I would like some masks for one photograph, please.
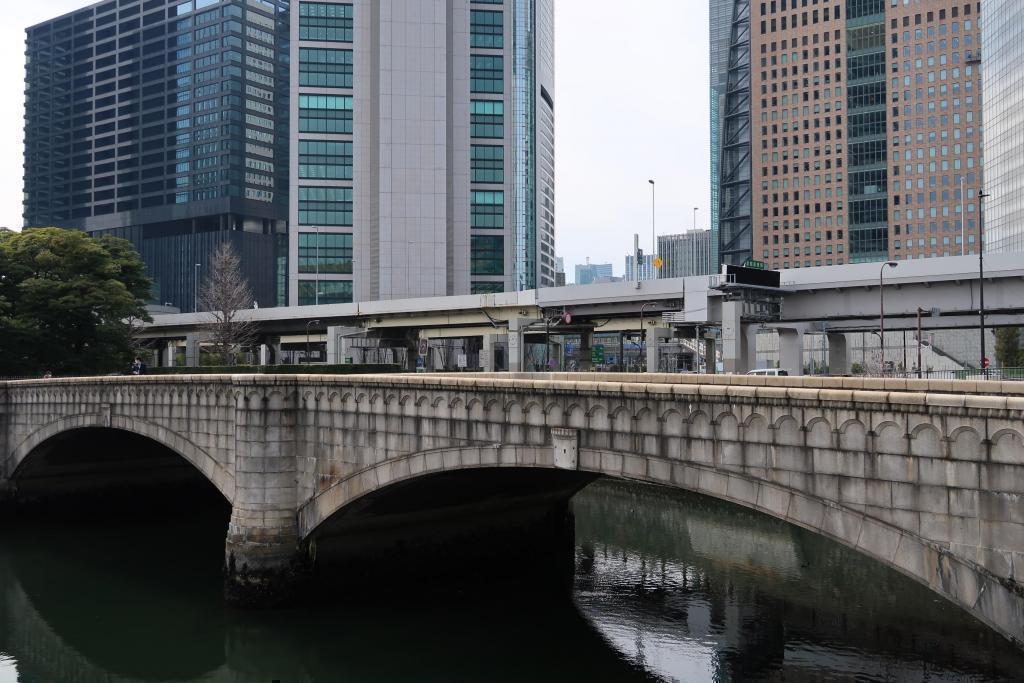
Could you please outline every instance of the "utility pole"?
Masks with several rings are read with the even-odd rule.
[[[978,195],[979,203],[979,228],[978,237],[979,277],[979,320],[981,363],[984,378],[988,379],[988,360],[986,352],[986,334],[984,292],[984,273],[983,250],[984,220],[984,199],[990,196],[982,190]]]

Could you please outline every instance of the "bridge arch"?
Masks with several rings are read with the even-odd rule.
[[[516,446],[499,444],[421,451],[371,465],[337,482],[298,508],[299,538],[309,538],[323,522],[364,496],[380,491],[394,484],[437,473],[492,468],[545,468],[554,471],[576,470],[584,475],[598,475],[686,490],[737,504],[819,534],[869,557],[922,583],[1018,644],[1024,644],[1024,607],[1005,583],[979,564],[956,556],[940,544],[851,508],[798,490],[706,464],[602,448],[579,448],[573,464],[560,457],[556,446]]]
[[[98,428],[131,433],[150,439],[177,454],[199,471],[212,483],[228,502],[233,502],[235,495],[235,480],[233,474],[209,454],[191,441],[157,424],[148,421],[116,415],[85,414],[64,417],[46,424],[29,434],[11,453],[8,470],[16,480],[19,468],[33,451],[51,439],[65,433],[78,430]]]

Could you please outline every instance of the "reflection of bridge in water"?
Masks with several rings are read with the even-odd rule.
[[[980,671],[995,678],[1016,676],[1022,661],[1019,652],[916,583],[833,542],[753,512],[685,492],[608,481],[596,483],[573,499],[577,522],[577,585],[581,611],[600,625],[621,651],[668,679],[687,679],[678,669],[680,652],[704,652],[717,680],[790,679],[796,676],[819,677],[823,668],[835,675],[917,678],[925,671],[940,680],[958,680],[965,672]]]
[[[376,587],[382,595],[369,604],[324,605],[265,613],[222,609],[217,562],[223,542],[213,521],[224,517],[215,511],[198,515],[187,525],[172,523],[156,525],[171,537],[143,539],[129,547],[117,532],[98,539],[83,539],[60,523],[31,524],[0,536],[0,652],[13,656],[21,681],[109,682],[187,680],[235,683],[276,680],[287,681],[475,680],[526,681],[538,671],[551,672],[553,679],[645,681],[650,678],[622,659],[566,600],[555,604],[512,603],[493,598],[493,613],[448,599],[430,608],[389,601],[388,587]],[[190,558],[183,567],[173,565],[184,549],[214,559],[213,571],[201,570],[189,593],[184,592],[180,574],[197,570]],[[109,527],[128,533],[132,527],[110,519],[92,524],[99,532]],[[137,553],[143,555],[152,572],[140,576]],[[486,634],[481,633],[480,621],[488,620]]]
[[[472,553],[510,541],[540,544],[555,559],[559,520],[571,495],[599,475],[659,483],[735,502],[840,542],[923,583],[1017,643],[1024,643],[1024,525],[1019,500],[1024,491],[1023,384],[792,379],[675,377],[670,375],[573,375],[373,376],[356,377],[190,376],[31,381],[2,384],[0,484],[25,497],[60,487],[142,484],[157,477],[180,477],[188,473],[175,465],[187,461],[233,505],[226,546],[232,596],[264,599],[286,585],[312,558],[361,564],[371,552],[399,562],[409,545]],[[160,458],[139,458],[139,450],[159,450]]]

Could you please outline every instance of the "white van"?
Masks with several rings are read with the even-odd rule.
[[[790,373],[786,369],[772,368],[766,368],[764,369],[758,369],[747,372],[746,375],[767,376],[773,376],[778,377],[789,376]]]

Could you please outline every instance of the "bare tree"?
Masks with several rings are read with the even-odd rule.
[[[199,295],[200,309],[208,312],[211,318],[204,328],[208,333],[215,352],[224,364],[233,365],[239,351],[256,343],[257,329],[254,322],[240,317],[240,311],[252,308],[254,300],[248,283],[241,271],[239,256],[228,242],[219,245],[213,256],[207,276],[203,282]]]

